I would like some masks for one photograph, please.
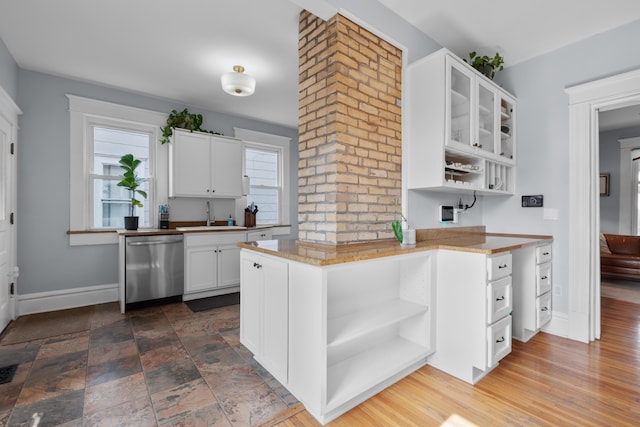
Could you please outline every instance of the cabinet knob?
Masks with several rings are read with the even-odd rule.
[[[541,308],[541,311],[543,312],[548,311],[548,307],[545,307]]]
[[[504,298],[506,297],[502,296],[498,298],[496,298],[496,301],[502,301],[506,299]]]
[[[499,265],[498,268],[501,269],[507,268],[509,266],[506,264],[502,265]]]
[[[549,252],[544,252],[543,255],[545,256],[549,255]]]
[[[541,277],[541,280],[547,280],[548,278],[548,276],[545,276]]]
[[[262,265],[258,263],[254,262],[253,265],[254,267],[259,269],[262,268]]]
[[[500,337],[500,338],[496,340],[496,343],[501,343],[505,341],[504,337]]]
[[[207,194],[209,192],[211,191],[208,189],[206,189]]]

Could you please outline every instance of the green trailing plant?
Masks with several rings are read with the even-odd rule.
[[[503,67],[504,61],[500,54],[496,52],[495,56],[491,58],[485,55],[480,57],[475,51],[469,52],[469,61],[466,59],[463,60],[468,63],[475,69],[490,79],[494,78],[496,71],[501,71],[505,68]]]
[[[179,128],[191,131],[196,131],[221,135],[221,133],[215,131],[205,130],[201,128],[203,120],[202,114],[191,114],[186,107],[183,111],[179,112],[176,109],[172,110],[167,119],[167,125],[161,128],[162,134],[162,139],[159,141],[163,144],[170,142],[170,138],[173,134],[173,129]]]
[[[402,244],[403,242],[403,235],[402,224],[401,220],[396,220],[392,222],[391,226],[395,236],[398,241]],[[396,206],[400,206],[400,205],[397,200],[392,201],[392,205]],[[402,219],[402,220],[408,223],[408,221],[400,211],[400,215]]]
[[[135,207],[143,208],[143,204],[136,197],[136,193],[146,198],[148,194],[144,191],[137,188],[142,184],[143,179],[139,177],[136,172],[136,168],[140,165],[141,160],[137,159],[131,154],[124,154],[119,161],[120,167],[124,170],[122,180],[116,184],[118,186],[123,187],[130,191],[131,195],[130,216],[134,216]]]

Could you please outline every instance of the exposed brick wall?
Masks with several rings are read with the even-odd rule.
[[[401,109],[398,105],[401,95],[402,51],[340,15],[325,21],[303,10],[300,16],[299,33],[299,239],[312,242],[334,244],[369,241],[394,237],[389,224],[399,217],[399,207],[391,203],[401,198]]]

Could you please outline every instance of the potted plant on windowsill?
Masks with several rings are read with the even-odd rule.
[[[120,167],[124,170],[121,181],[117,183],[117,186],[123,187],[130,191],[131,196],[130,215],[124,217],[125,227],[126,230],[137,230],[139,217],[134,215],[136,206],[142,209],[143,205],[136,197],[136,193],[146,198],[148,194],[144,191],[139,189],[138,188],[143,181],[136,173],[136,169],[142,161],[136,158],[131,154],[124,154],[119,161]]]

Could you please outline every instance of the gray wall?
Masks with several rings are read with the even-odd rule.
[[[568,98],[564,91],[567,87],[640,68],[640,49],[636,46],[640,36],[640,20],[508,68],[497,76],[497,80],[508,90],[516,95],[518,100],[517,136],[518,140],[517,196],[507,198],[486,200],[484,206],[484,222],[491,231],[551,234],[554,239],[554,311],[567,312],[569,221],[569,161],[571,154],[568,147]],[[559,221],[543,220],[543,210],[536,208],[521,208],[519,194],[543,194],[545,206],[559,210]]]
[[[635,127],[609,131],[600,133],[599,140],[600,173],[610,173],[610,195],[606,196],[600,197],[600,222],[601,232],[606,233],[619,234],[619,228],[620,183],[620,153],[618,140],[627,138],[631,138],[640,136],[640,126]]]
[[[0,85],[11,98],[15,101],[17,98],[18,67],[14,59],[3,42],[0,38]]]
[[[388,38],[396,41],[407,49],[407,62],[410,63],[427,55],[443,47],[432,39],[405,21],[384,5],[376,1],[366,0],[325,0],[339,10],[340,13],[350,18],[349,14],[355,15],[361,22],[356,22],[359,24],[367,24],[380,31]]]
[[[18,75],[17,103],[24,112],[20,119],[18,169],[18,261],[20,269],[19,294],[25,294],[66,289],[117,282],[117,245],[76,246],[70,247],[66,232],[69,228],[69,121],[67,93],[90,98],[168,113],[174,108],[180,110],[186,106],[174,103],[94,85],[20,69]],[[297,130],[213,112],[190,108],[190,112],[199,112],[205,116],[203,128],[216,130],[233,137],[233,126],[292,137],[292,183],[297,183]],[[297,219],[297,187],[292,197],[292,219]],[[292,235],[298,235],[294,225]]]

